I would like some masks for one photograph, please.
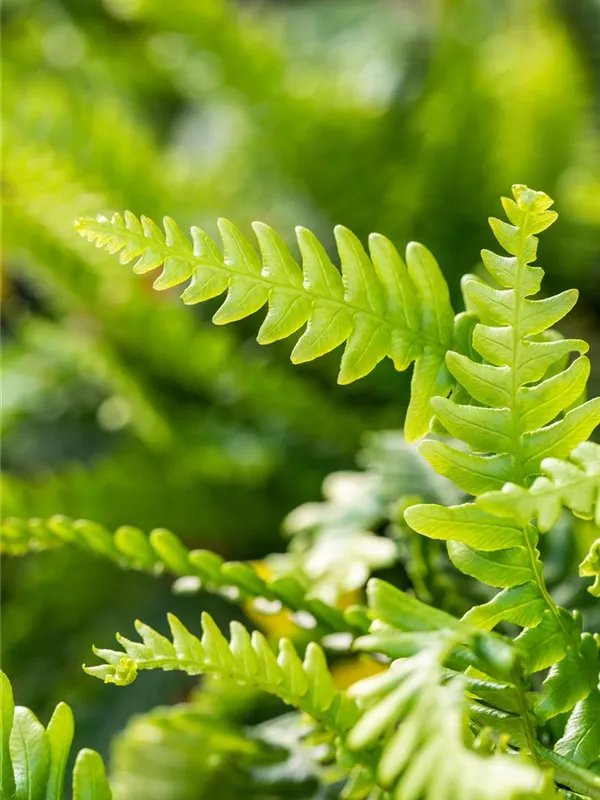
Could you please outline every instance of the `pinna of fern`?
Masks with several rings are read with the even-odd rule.
[[[265,344],[288,337],[306,325],[306,329],[293,349],[292,362],[300,363],[313,360],[345,343],[338,382],[347,384],[371,372],[384,357],[390,357],[399,371],[415,362],[405,434],[409,441],[425,435],[432,417],[428,401],[435,395],[448,393],[453,385],[443,360],[454,339],[454,316],[446,283],[432,254],[422,245],[414,242],[407,247],[406,265],[390,241],[377,233],[370,236],[370,254],[366,253],[360,241],[347,228],[336,226],[335,235],[341,263],[341,273],[332,263],[318,239],[304,227],[295,230],[303,262],[301,269],[276,231],[261,222],[253,224],[261,255],[230,221],[219,220],[219,229],[223,241],[224,255],[206,233],[195,226],[191,230],[193,246],[172,218],[164,219],[165,234],[147,217],[139,219],[127,211],[123,217],[116,213],[111,220],[83,218],[76,223],[81,235],[112,253],[119,252],[122,264],[137,259],[133,269],[140,274],[164,266],[153,287],[161,291],[191,279],[181,298],[188,304],[206,301],[227,291],[226,299],[212,319],[218,325],[248,317],[268,303],[268,313],[258,333],[258,342]]]
[[[487,510],[486,497],[499,498],[498,490],[507,482],[526,488],[534,477],[584,443],[600,421],[600,397],[578,405],[589,374],[589,361],[582,355],[559,372],[554,368],[569,352],[585,353],[588,345],[582,341],[557,338],[548,334],[549,328],[567,313],[576,301],[577,293],[572,290],[543,300],[528,299],[539,291],[543,270],[531,265],[537,255],[537,235],[556,220],[548,195],[515,185],[512,199],[502,199],[510,224],[493,218],[489,220],[494,234],[509,256],[482,251],[483,263],[502,289],[493,288],[479,279],[467,280],[464,293],[481,320],[473,330],[473,347],[478,360],[450,351],[446,358],[449,370],[477,404],[461,404],[438,396],[431,401],[438,419],[452,435],[466,443],[469,450],[460,450],[440,441],[425,441],[420,449],[432,466],[470,494],[483,496],[480,501],[447,508],[435,505],[417,505],[408,509],[405,516],[410,526],[426,536],[447,541],[450,558],[459,570],[502,591],[486,604],[469,610],[464,620],[489,630],[502,622],[511,622],[525,629],[517,641],[524,647],[528,674],[551,668],[534,705],[540,721],[570,710],[596,690],[598,679],[598,644],[589,633],[582,632],[579,618],[557,607],[547,591],[537,549],[538,531],[528,520],[538,513],[531,504],[519,520],[496,515],[498,502]],[[536,499],[535,486],[546,487],[548,481],[539,478],[529,493],[517,488],[507,492]],[[557,481],[556,496],[561,497],[561,481]]]

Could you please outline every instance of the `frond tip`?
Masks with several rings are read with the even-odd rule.
[[[205,232],[194,226],[191,231],[192,244],[172,219],[164,218],[164,233],[150,219],[125,212],[124,216],[115,213],[111,220],[84,218],[75,223],[80,234],[111,253],[119,253],[122,264],[136,260],[133,270],[139,274],[163,267],[153,286],[159,291],[190,281],[181,298],[186,305],[202,302],[228,292],[225,300],[212,319],[218,325],[246,318],[268,304],[268,312],[256,337],[262,345],[286,338],[306,326],[291,355],[292,363],[311,361],[345,343],[338,382],[345,385],[367,375],[385,356],[391,358],[397,370],[404,370],[415,361],[411,400],[406,423],[406,438],[417,439],[427,433],[432,415],[428,401],[437,394],[448,394],[452,384],[443,360],[453,341],[454,319],[447,285],[432,254],[422,244],[412,243],[407,247],[406,264],[390,241],[380,234],[371,234],[368,254],[352,231],[337,225],[335,235],[342,271],[335,267],[315,235],[303,227],[295,230],[302,261],[301,268],[279,235],[265,223],[253,223],[260,253],[230,221],[219,219],[223,253]]]

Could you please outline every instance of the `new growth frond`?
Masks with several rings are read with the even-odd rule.
[[[596,452],[583,444],[600,421],[600,397],[580,404],[591,366],[583,354],[588,348],[586,342],[559,338],[549,330],[577,302],[576,290],[542,300],[529,299],[539,291],[544,270],[532,265],[537,255],[538,235],[555,221],[557,215],[549,209],[553,201],[544,193],[514,185],[512,199],[502,198],[509,223],[491,217],[492,231],[509,256],[482,251],[483,262],[501,290],[476,279],[468,279],[463,287],[469,308],[480,318],[473,332],[473,358],[450,350],[446,358],[448,369],[475,402],[463,404],[439,396],[432,400],[432,408],[448,432],[468,446],[466,451],[434,440],[424,443],[421,451],[435,469],[473,496],[493,492],[478,505],[470,503],[448,508],[433,504],[412,506],[404,515],[411,528],[428,537],[447,541],[450,558],[460,571],[502,590],[491,601],[471,609],[463,618],[470,624],[490,630],[503,621],[526,628],[518,640],[525,650],[527,673],[551,668],[534,705],[538,718],[546,719],[568,711],[594,691],[598,681],[598,646],[591,634],[582,632],[580,619],[557,607],[546,589],[537,545],[538,531],[528,522],[537,515],[544,527],[555,519],[558,507],[563,501],[589,514],[598,492],[593,488]],[[574,464],[556,467],[579,445],[588,457],[589,472]],[[529,492],[526,488],[542,469],[550,469],[554,482],[548,503],[549,478],[538,478]],[[513,505],[518,521],[507,515],[507,500]],[[569,367],[565,360],[571,352],[581,354]],[[566,484],[576,477],[580,491]],[[500,491],[505,483],[512,483],[506,494]]]
[[[234,620],[230,625],[230,641],[226,640],[209,614],[202,613],[202,639],[191,634],[173,614],[168,617],[172,637],[171,641],[140,621],[136,622],[136,629],[143,642],[137,643],[116,635],[124,651],[94,649],[95,654],[104,660],[107,664],[83,668],[86,672],[108,683],[125,686],[133,682],[139,671],[147,669],[180,670],[192,675],[212,673],[233,679],[276,695],[289,704],[304,711],[335,734],[343,735],[356,720],[356,708],[354,702],[335,689],[323,651],[317,643],[309,643],[303,662],[299,658],[293,645],[288,639],[280,639],[278,656],[274,654],[265,637],[256,630],[250,635],[244,626]]]

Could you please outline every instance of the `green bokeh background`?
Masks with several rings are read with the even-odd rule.
[[[600,381],[600,0],[313,0],[309,2],[229,2],[218,0],[4,0],[4,102],[3,231],[4,244],[3,515],[42,517],[61,513],[106,524],[170,528],[193,547],[212,547],[228,558],[257,558],[286,546],[279,533],[281,518],[298,503],[318,498],[324,474],[351,465],[363,431],[402,427],[409,377],[386,363],[356,385],[334,385],[339,352],[295,369],[288,360],[292,342],[261,348],[254,342],[255,318],[220,330],[209,323],[217,302],[186,309],[172,292],[153,293],[151,283],[82,241],[72,229],[77,216],[128,209],[158,220],[165,214],[215,233],[218,216],[229,217],[247,233],[253,218],[274,225],[291,244],[295,224],[311,227],[331,249],[333,225],[343,223],[365,240],[370,231],[383,232],[400,247],[413,238],[426,243],[439,259],[459,309],[461,274],[480,269],[478,251],[493,241],[485,220],[514,183],[524,183],[553,195],[561,220],[542,240],[540,262],[547,272],[547,291],[579,287],[582,300],[562,329],[591,341],[593,394]],[[225,621],[232,608],[207,598],[172,596],[168,583],[129,574],[75,552],[60,551],[2,563],[2,662],[21,701],[45,718],[60,698],[72,704],[78,721],[78,742],[106,752],[109,739],[133,712],[184,698],[188,685],[168,675],[137,683],[125,694],[90,680],[79,670],[93,643],[109,642],[116,629],[128,634],[136,616],[161,628],[167,608],[195,627],[201,607]]]

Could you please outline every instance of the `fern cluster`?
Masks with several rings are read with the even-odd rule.
[[[232,223],[220,222],[223,254],[205,233],[193,227],[191,243],[172,220],[166,218],[163,232],[148,219],[129,215],[78,221],[79,233],[143,272],[163,267],[154,287],[162,290],[190,280],[182,299],[189,304],[228,293],[214,320],[220,324],[243,318],[269,304],[258,338],[263,343],[289,336],[307,325],[291,356],[297,362],[313,359],[344,343],[340,380],[343,384],[367,374],[386,356],[402,371],[415,361],[406,438],[424,438],[418,451],[386,440],[387,458],[369,462],[366,473],[331,476],[325,488],[326,502],[298,508],[286,521],[291,550],[260,565],[230,562],[209,551],[189,551],[177,536],[160,528],[147,536],[135,527],[120,527],[114,534],[92,522],[57,516],[44,520],[7,519],[4,525],[3,551],[14,555],[71,544],[124,566],[158,575],[165,570],[179,577],[176,586],[207,589],[240,603],[265,632],[232,621],[227,639],[209,614],[203,614],[199,637],[169,614],[169,638],[140,621],[135,624],[139,642],[117,635],[120,649],[93,648],[103,663],[84,667],[87,673],[115,686],[127,686],[146,670],[179,671],[270,694],[299,713],[289,719],[297,734],[290,747],[300,747],[329,791],[348,800],[507,800],[523,797],[600,799],[600,743],[599,636],[587,627],[578,608],[561,608],[551,594],[543,569],[540,534],[556,527],[565,510],[599,525],[599,446],[587,441],[600,421],[600,399],[584,400],[590,367],[583,340],[562,338],[552,329],[576,303],[576,291],[539,299],[543,270],[535,265],[539,235],[557,219],[548,195],[515,185],[512,199],[502,199],[508,222],[491,218],[492,230],[507,256],[484,250],[481,258],[495,284],[470,276],[463,283],[466,311],[454,316],[444,280],[432,255],[420,244],[409,245],[405,264],[387,238],[372,236],[369,255],[349,230],[335,229],[342,271],[338,271],[312,233],[298,229],[302,268],[271,227],[255,224],[260,254]],[[274,628],[254,610],[273,605],[293,611],[291,636],[269,636]],[[399,563],[411,578],[412,592],[373,577],[361,593],[370,572]],[[581,576],[596,578],[587,597],[597,596],[600,577],[600,538],[580,565]],[[434,558],[446,582],[427,582],[427,558]],[[343,684],[339,654],[360,672]],[[461,586],[472,604],[462,616],[455,613]],[[224,755],[240,745],[236,734],[226,743],[212,745]],[[328,560],[336,547],[349,549],[338,565]],[[412,545],[434,540],[426,555]],[[439,542],[446,543],[449,562],[443,565]],[[261,748],[251,747],[257,765],[265,755]],[[180,713],[196,719],[193,702]]]

